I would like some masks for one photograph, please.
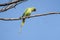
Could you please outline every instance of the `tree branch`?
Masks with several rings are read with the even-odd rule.
[[[0,18],[0,20],[7,21],[9,21],[20,20],[24,18],[31,18],[35,17],[44,16],[55,14],[60,14],[60,12],[50,12],[47,14],[38,14],[30,16],[21,17],[17,18]]]
[[[3,12],[15,7],[16,5],[20,4],[25,1],[27,0],[15,0],[9,3],[2,4],[0,4],[5,6],[1,9],[0,8],[0,12]]]
[[[17,1],[5,3],[4,4],[0,4],[0,6],[4,6],[16,3],[19,2],[26,1],[28,0],[17,0]]]

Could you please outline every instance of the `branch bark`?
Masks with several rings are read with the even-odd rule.
[[[28,0],[16,0],[18,1],[11,2],[0,4],[0,6],[4,6],[16,3],[19,2],[26,1]]]
[[[0,4],[0,6],[4,6],[1,10],[0,8],[0,12],[4,12],[10,9],[15,7],[17,5],[22,3],[23,2],[28,1],[26,0],[13,0],[13,1],[8,3]]]
[[[0,20],[7,21],[9,21],[20,20],[24,18],[31,18],[35,17],[44,16],[55,14],[60,14],[60,12],[48,12],[50,13],[42,14],[38,14],[30,16],[21,17],[17,18],[0,18]]]

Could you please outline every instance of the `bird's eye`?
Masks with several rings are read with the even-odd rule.
[[[36,9],[32,10],[35,11],[36,11]]]

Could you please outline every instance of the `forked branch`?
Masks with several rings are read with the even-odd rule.
[[[0,6],[4,6],[4,7],[0,9],[0,12],[4,12],[10,9],[15,7],[15,6],[24,2],[28,0],[12,0],[12,1],[7,3],[1,4],[0,5]]]
[[[0,6],[6,6],[12,4],[19,2],[25,1],[27,0],[16,0],[18,1],[11,2],[0,4]]]

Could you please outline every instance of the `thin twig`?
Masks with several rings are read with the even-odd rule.
[[[22,1],[27,1],[25,0],[16,0],[18,1],[11,2],[0,4],[0,6],[4,6],[16,3]]]
[[[38,14],[30,16],[26,16],[21,18],[22,17],[16,18],[0,18],[0,20],[7,21],[9,21],[20,20],[24,18],[31,18],[35,17],[44,16],[55,14],[60,14],[60,12],[50,12],[46,14]]]
[[[11,2],[19,1],[21,2],[17,2],[9,5],[3,4],[5,5],[7,6],[4,6],[1,10],[0,8],[0,12],[4,12],[10,9],[15,7],[16,5],[20,4],[25,1],[27,0],[20,0],[22,1],[18,0],[15,0]]]

